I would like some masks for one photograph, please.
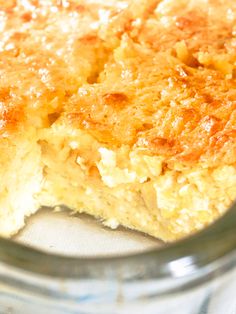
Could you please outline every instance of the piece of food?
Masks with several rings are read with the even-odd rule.
[[[198,230],[207,225],[222,215],[236,197],[236,87],[235,74],[236,52],[236,6],[233,0],[197,1],[152,0],[120,1],[31,1],[0,1],[1,16],[0,77],[1,146],[0,234],[10,236],[19,230],[24,224],[25,217],[36,211],[42,205],[50,206],[65,205],[74,211],[88,213],[102,220],[105,225],[115,228],[120,224],[149,234],[167,241],[172,241]]]

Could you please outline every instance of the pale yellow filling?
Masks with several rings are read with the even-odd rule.
[[[168,168],[161,157],[144,155],[141,151],[137,150],[130,151],[128,147],[124,146],[115,151],[104,147],[89,135],[80,130],[72,130],[54,125],[50,131],[43,132],[41,143],[42,149],[42,162],[44,166],[44,179],[41,191],[36,198],[40,204],[50,206],[65,205],[76,212],[84,212],[101,219],[105,225],[115,228],[120,224],[132,229],[136,229],[167,241],[171,241],[187,235],[196,231],[207,225],[223,214],[233,201],[236,195],[236,166],[222,166],[215,168],[205,168],[201,165],[197,165],[193,168],[183,168],[175,164],[175,169]],[[94,157],[95,166],[91,174],[88,156]]]

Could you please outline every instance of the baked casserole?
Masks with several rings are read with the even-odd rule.
[[[0,235],[11,236],[24,226],[26,217],[34,213],[42,206],[56,206],[65,205],[75,212],[90,214],[98,218],[107,226],[114,228],[120,225],[146,233],[166,241],[172,241],[194,232],[209,224],[224,213],[236,197],[236,5],[235,0],[115,0],[111,1],[99,0],[0,0],[0,162]]]

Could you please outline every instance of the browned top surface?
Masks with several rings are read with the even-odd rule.
[[[1,104],[0,113],[0,122],[1,133],[8,132],[16,128],[22,121],[29,120],[31,124],[40,125],[47,120],[47,115],[61,108],[63,102],[67,100],[78,88],[83,83],[93,79],[100,67],[100,59],[106,53],[106,49],[102,47],[102,43],[96,34],[102,13],[106,15],[110,8],[106,5],[96,4],[85,1],[29,0],[24,1],[0,0],[0,100]]]
[[[184,162],[197,162],[199,158],[203,161],[230,162],[235,161],[236,113],[236,82],[232,80],[226,80],[224,75],[218,71],[202,68],[197,69],[189,67],[168,53],[154,53],[134,44],[128,39],[124,39],[120,47],[115,51],[115,60],[108,64],[100,79],[100,83],[90,86],[84,86],[79,89],[78,95],[73,97],[71,103],[68,107],[65,116],[67,124],[68,118],[77,127],[81,127],[89,131],[100,141],[108,145],[115,146],[125,144],[143,149],[148,153],[165,156],[169,160],[178,160]]]
[[[235,162],[236,125],[235,120],[236,96],[235,70],[236,52],[236,2],[232,0],[180,0],[92,1],[50,1],[0,1],[0,125],[2,134],[14,129],[24,120],[38,127],[49,125],[47,118],[53,112],[64,112],[58,121],[85,129],[107,146],[116,147],[125,144],[145,150],[149,154],[163,155],[169,161],[193,162],[201,161],[219,164]]]

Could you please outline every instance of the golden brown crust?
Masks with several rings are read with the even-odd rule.
[[[222,73],[208,69],[189,67],[168,53],[155,53],[135,44],[128,38],[124,38],[119,48],[115,52],[115,59],[108,64],[105,71],[101,77],[101,82],[92,86],[85,86],[80,89],[78,95],[73,97],[72,103],[68,106],[65,115],[76,127],[83,128],[92,134],[101,142],[107,145],[120,146],[124,144],[138,147],[148,153],[164,156],[167,161],[190,162],[194,163],[199,162],[230,163],[235,162],[235,123],[234,119],[236,106],[236,82],[231,79],[226,79]]]
[[[16,99],[14,93],[7,88],[1,88],[0,91],[0,136],[5,136],[13,131],[16,131],[19,122],[24,122],[25,118],[24,109],[22,104],[23,100],[24,99]]]
[[[158,0],[146,1],[141,0],[137,1],[131,1],[127,9],[123,12],[118,12],[111,21],[111,26],[114,30],[113,33],[118,35],[118,31],[121,24],[126,25],[122,33],[127,32],[135,41],[148,46],[158,51],[165,51],[173,48],[176,43],[184,40],[188,48],[194,52],[205,51],[209,51],[213,53],[222,52],[231,54],[235,53],[235,20],[236,4],[231,0],[221,1],[223,0],[201,1],[178,0],[180,1]]]
[[[235,25],[236,6],[232,0],[223,1],[219,0],[211,1],[206,5],[204,1],[180,1],[152,0],[100,2],[80,1],[32,1],[27,2],[17,1],[0,1],[0,7],[3,21],[0,60],[1,132],[17,131],[17,125],[26,123],[40,127],[47,127],[59,117],[61,112],[65,111],[59,120],[66,124],[71,123],[74,127],[85,129],[97,139],[108,146],[117,147],[124,144],[144,150],[149,154],[163,156],[169,162],[195,163],[202,162],[217,164],[235,162],[235,101],[236,97],[235,82]]]
[[[97,35],[97,29],[100,22],[99,8],[105,14],[109,7],[108,5],[97,4],[84,1],[0,1],[0,19],[1,23],[0,32],[1,39],[0,48],[0,83],[1,109],[0,115],[1,123],[1,132],[18,131],[17,125],[27,123],[38,127],[47,126],[49,122],[47,116],[56,111],[60,111],[63,104],[78,88],[83,83],[96,80],[97,73],[103,65],[101,60],[108,52],[103,46],[102,41]]]

